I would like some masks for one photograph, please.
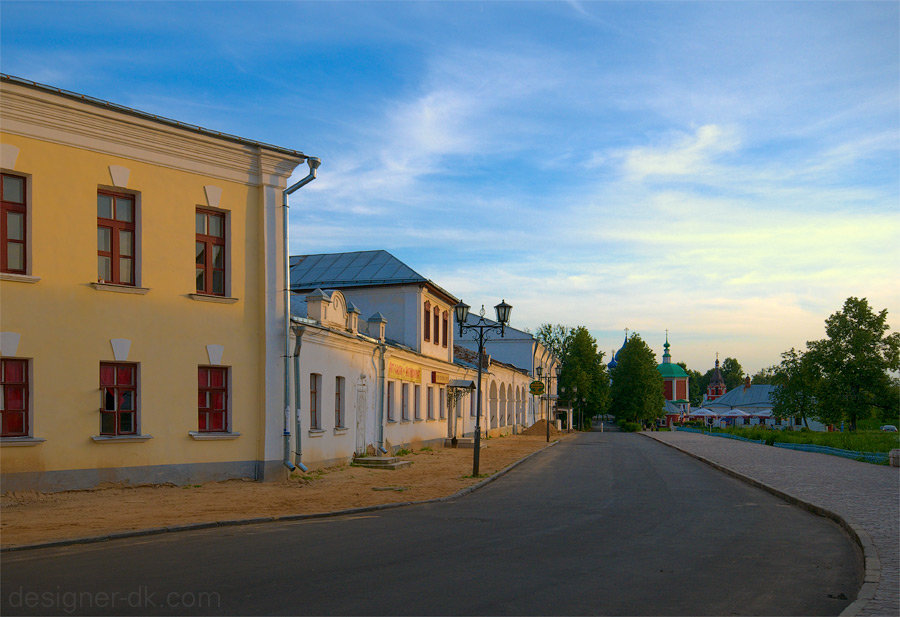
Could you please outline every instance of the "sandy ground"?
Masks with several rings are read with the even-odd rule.
[[[395,470],[379,470],[345,465],[292,474],[290,480],[266,483],[240,480],[185,486],[159,485],[135,487],[113,487],[55,493],[5,493],[0,498],[0,544],[4,547],[182,524],[259,517],[323,512],[388,503],[425,500],[449,495],[473,484],[546,445],[545,437],[518,435],[484,440],[480,458],[480,478],[471,478],[473,449],[425,448],[400,457],[414,464]]]

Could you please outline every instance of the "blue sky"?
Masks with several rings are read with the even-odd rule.
[[[0,44],[1,71],[202,126],[305,151],[323,159],[319,179],[292,197],[291,246],[293,254],[385,248],[474,306],[496,304],[502,297],[513,305],[513,325],[532,328],[545,321],[587,326],[607,353],[621,344],[625,327],[636,330],[660,353],[667,327],[674,359],[702,371],[712,366],[716,352],[738,358],[749,371],[778,362],[780,352],[823,335],[823,321],[850,295],[867,297],[876,308],[887,308],[896,327],[900,297],[900,4],[893,2],[562,2],[74,3],[3,2]]]

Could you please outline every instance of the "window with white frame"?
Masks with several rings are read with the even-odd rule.
[[[414,418],[416,420],[422,420],[421,413],[420,386],[415,384],[414,389],[414,396],[413,400]]]
[[[439,416],[441,420],[446,419],[446,391],[443,387],[439,389]]]
[[[387,414],[387,421],[391,422],[395,421],[394,412],[394,382],[390,380],[387,384],[387,399],[386,404]]]
[[[344,387],[345,381],[344,377],[335,377],[335,428],[345,428],[345,412]]]
[[[427,420],[434,420],[434,389],[432,386],[428,386],[426,390],[426,404]]]
[[[311,373],[310,376],[310,430],[321,430],[321,392],[322,378],[321,374]]]
[[[409,421],[409,384],[405,383],[401,383],[401,421]]]

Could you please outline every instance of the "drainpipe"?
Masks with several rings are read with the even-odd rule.
[[[296,183],[283,190],[283,229],[284,285],[284,325],[285,335],[284,358],[284,388],[283,461],[285,467],[292,471],[296,468],[290,460],[290,424],[291,420],[290,371],[291,346],[290,341],[290,321],[291,317],[290,304],[290,273],[288,235],[288,196],[295,191],[304,186],[316,178],[317,169],[321,163],[320,159],[313,157],[307,157],[307,162],[309,169],[308,175]]]
[[[377,450],[384,454],[388,452],[384,447],[384,396],[385,386],[384,382],[385,378],[385,355],[386,345],[382,343],[375,347],[373,351],[372,362],[376,372],[378,399],[378,421],[376,427],[376,436]],[[380,351],[380,359],[379,364],[375,364],[375,354]]]
[[[302,337],[305,331],[305,326],[293,327],[295,338],[295,343],[293,357],[294,362],[295,406],[295,441],[296,445],[295,452],[295,465],[305,473],[308,469],[301,461],[302,452],[301,447],[301,404],[300,371],[300,354],[302,342]]]

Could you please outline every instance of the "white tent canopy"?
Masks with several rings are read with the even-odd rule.
[[[690,412],[689,416],[694,417],[716,417],[718,414],[707,409],[702,407],[697,409]]]
[[[731,409],[726,411],[719,414],[719,417],[748,417],[751,415],[739,409]]]

